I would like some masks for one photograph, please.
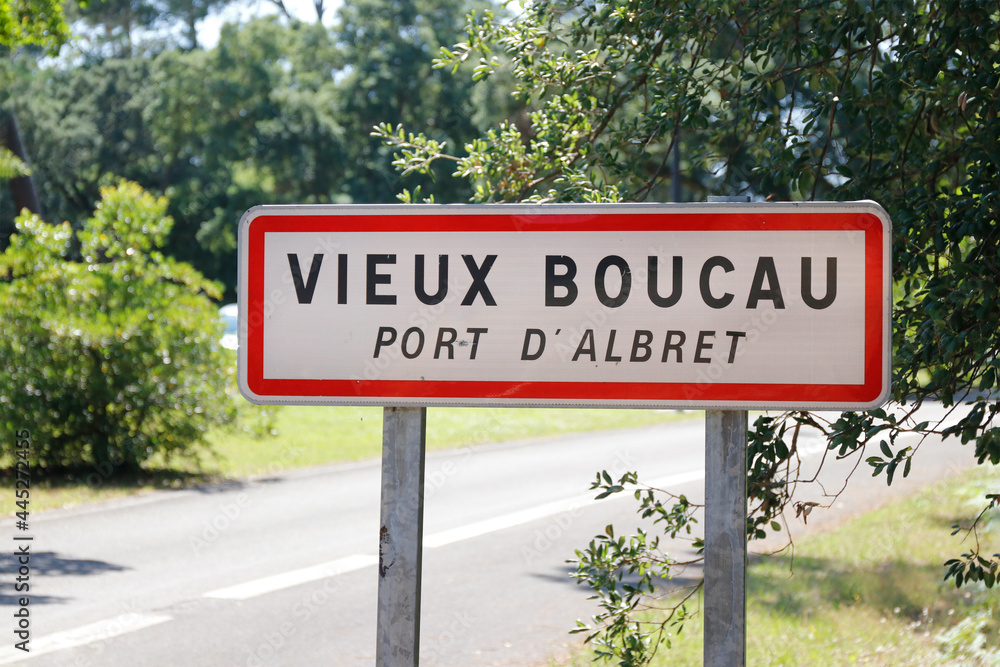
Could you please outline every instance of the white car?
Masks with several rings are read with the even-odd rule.
[[[224,334],[220,340],[220,344],[225,348],[235,350],[238,348],[237,324],[238,322],[238,305],[234,303],[223,305],[219,310],[219,315],[225,326]]]

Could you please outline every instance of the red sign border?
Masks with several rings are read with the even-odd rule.
[[[828,203],[814,202],[806,204],[562,205],[426,205],[264,206],[248,210],[240,225],[240,387],[247,399],[262,404],[393,405],[455,406],[464,405],[627,407],[737,407],[869,409],[888,400],[889,352],[889,244],[892,230],[887,214],[873,202]],[[865,380],[862,385],[731,383],[569,382],[429,381],[263,378],[264,272],[252,270],[264,265],[265,238],[268,232],[332,233],[361,231],[374,233],[413,232],[674,231],[863,231],[865,248]]]

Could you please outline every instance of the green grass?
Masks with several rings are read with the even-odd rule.
[[[109,499],[160,489],[182,488],[194,484],[273,473],[297,468],[378,458],[381,454],[382,407],[288,406],[277,411],[273,435],[257,436],[251,430],[220,429],[209,434],[209,448],[201,452],[199,460],[166,461],[154,458],[141,473],[107,475],[99,468],[84,468],[33,479],[30,510],[35,511]],[[427,431],[428,451],[589,431],[631,428],[684,418],[683,412],[648,410],[450,408],[428,408]],[[13,489],[13,476],[9,462],[0,458],[0,486]],[[0,515],[9,515],[16,511],[14,493],[0,494]]]
[[[382,408],[341,408],[292,406],[280,410],[276,436],[262,439],[248,434],[214,433],[210,439],[217,457],[209,461],[209,469],[223,476],[238,477],[336,462],[344,462],[378,458],[381,453]],[[630,410],[455,408],[430,408],[427,419],[427,446],[429,451],[598,430],[632,428],[681,418],[681,413],[664,411]]]
[[[1000,665],[1000,590],[976,586],[956,590],[952,582],[943,582],[944,561],[968,550],[960,535],[951,537],[951,525],[974,516],[981,508],[984,494],[996,491],[1000,481],[999,472],[980,469],[928,488],[913,497],[867,514],[831,532],[802,538],[795,544],[794,553],[753,559],[748,578],[747,665],[760,666],[838,667],[857,664],[898,666],[955,665],[975,666]],[[700,614],[688,622],[681,633],[670,638],[672,648],[661,648],[652,665],[679,667],[702,665],[702,627]],[[981,537],[986,555],[1000,551],[1000,513],[994,512],[991,529]],[[573,665],[595,664],[582,655]],[[700,601],[688,607],[700,612]]]

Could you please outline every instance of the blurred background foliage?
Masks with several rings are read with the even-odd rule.
[[[84,221],[103,187],[123,177],[170,201],[167,212],[176,222],[162,249],[222,284],[227,301],[235,298],[237,224],[244,210],[261,203],[390,203],[403,187],[429,187],[433,175],[418,175],[405,185],[392,166],[392,151],[370,133],[377,122],[406,123],[459,151],[484,128],[516,110],[512,101],[488,86],[475,86],[470,76],[453,76],[432,66],[439,50],[463,36],[466,13],[475,6],[468,0],[365,0],[338,5],[327,24],[270,15],[222,26],[216,43],[201,45],[197,28],[208,13],[221,11],[227,3],[191,0],[96,0],[83,6],[69,4],[67,14],[80,36],[64,46],[57,58],[36,39],[5,47],[0,65],[0,111],[17,119],[42,213],[50,220]],[[472,191],[463,180],[440,176],[434,186],[439,201],[467,201]],[[0,197],[0,250],[7,245],[20,206],[5,192]]]
[[[76,234],[68,223],[53,225],[26,211],[16,219],[16,233],[0,259],[0,320],[5,334],[0,341],[0,436],[12,443],[17,432],[31,423],[33,466],[51,469],[88,465],[134,470],[155,454],[167,459],[202,444],[209,428],[235,421],[235,403],[227,393],[233,384],[234,358],[219,344],[222,326],[212,299],[221,297],[221,288],[189,266],[157,251],[172,228],[165,199],[151,196],[134,183],[122,181],[118,186],[103,188],[95,211]]]

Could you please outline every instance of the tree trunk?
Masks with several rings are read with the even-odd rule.
[[[9,184],[15,207],[19,214],[24,208],[38,215],[42,214],[39,197],[32,177],[28,175],[14,178],[10,180]],[[0,143],[26,164],[30,163],[22,141],[18,125],[13,111],[0,111]],[[0,250],[6,248],[11,231],[4,230],[0,235]]]
[[[17,121],[13,112],[4,111],[0,113],[0,137],[4,146],[8,149],[25,164],[29,163],[28,157],[22,141]],[[31,175],[11,179],[10,186],[15,205],[18,211],[25,208],[34,213],[41,215],[41,204]]]

